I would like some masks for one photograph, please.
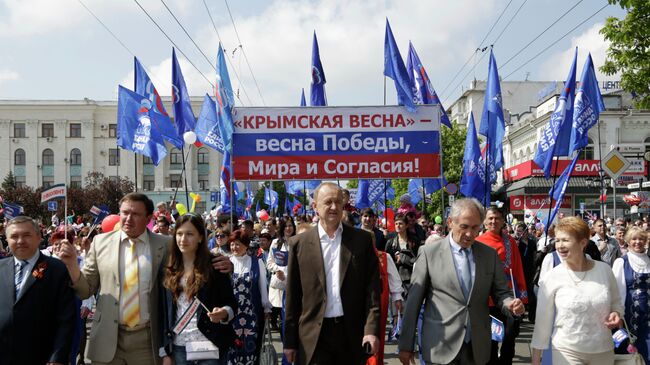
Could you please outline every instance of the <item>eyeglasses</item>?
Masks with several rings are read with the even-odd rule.
[[[217,234],[216,237],[219,238],[224,238],[227,236],[224,234]]]

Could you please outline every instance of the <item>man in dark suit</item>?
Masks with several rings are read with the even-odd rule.
[[[385,236],[381,230],[376,227],[377,216],[371,208],[368,207],[361,210],[361,229],[371,232],[375,235],[375,243],[377,250],[381,251],[385,251],[386,247],[386,240]]]
[[[367,354],[375,354],[379,345],[379,303],[380,289],[378,260],[375,254],[370,233],[341,224],[343,212],[343,195],[341,189],[334,183],[323,183],[314,192],[314,208],[320,219],[317,226],[289,240],[289,258],[286,297],[286,312],[284,353],[289,361],[299,364],[324,365],[365,364]]]
[[[0,261],[0,365],[19,364],[68,364],[74,330],[74,295],[66,267],[58,260],[45,256],[38,250],[41,239],[40,231],[37,223],[29,217],[21,216],[10,220],[6,228],[8,243],[14,256]]]
[[[398,346],[400,361],[405,365],[414,362],[414,350],[416,325],[422,304],[424,302],[424,315],[422,327],[420,351],[426,364],[456,364],[461,365],[484,364],[490,359],[491,321],[489,316],[488,297],[492,296],[500,310],[518,315],[523,314],[524,308],[522,301],[513,298],[508,286],[499,257],[494,249],[474,240],[479,234],[485,213],[483,208],[477,199],[459,199],[452,205],[448,224],[451,233],[442,240],[424,246],[420,249],[411,278],[411,287],[404,314],[402,332]]]

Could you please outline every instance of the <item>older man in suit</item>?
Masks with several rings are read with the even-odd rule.
[[[158,316],[158,272],[169,242],[169,237],[155,234],[146,229],[153,213],[153,203],[145,194],[129,193],[120,200],[120,219],[121,229],[96,236],[86,257],[82,272],[78,266],[74,249],[70,244],[62,245],[60,256],[68,268],[74,289],[79,297],[83,299],[95,294],[101,288],[90,334],[87,345],[87,357],[95,364],[125,364],[130,365],[159,363],[160,334]]]
[[[68,364],[74,329],[74,294],[70,284],[70,278],[64,265],[58,260],[45,256],[38,250],[41,239],[40,231],[37,223],[29,217],[21,216],[10,220],[6,229],[9,246],[14,256],[0,261],[0,364]]]
[[[379,301],[380,289],[378,259],[375,254],[370,233],[342,224],[343,206],[343,192],[336,184],[322,183],[314,192],[314,208],[320,219],[317,226],[289,240],[289,258],[286,297],[286,309],[284,353],[289,361],[299,364],[326,365],[365,364],[367,355],[374,354],[379,347]]]
[[[501,310],[519,315],[524,313],[523,303],[518,299],[514,299],[503,274],[501,263],[494,249],[474,241],[479,234],[485,213],[482,205],[475,199],[459,199],[452,207],[448,222],[451,232],[447,237],[433,244],[423,246],[419,253],[411,279],[411,288],[407,302],[399,345],[401,363],[405,365],[414,362],[414,348],[416,324],[422,303],[426,298],[420,348],[424,361],[428,364],[485,364],[490,358],[491,327],[487,297],[492,296]]]

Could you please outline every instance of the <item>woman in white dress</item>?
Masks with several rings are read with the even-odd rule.
[[[277,327],[277,317],[280,316],[283,305],[283,296],[286,283],[287,262],[278,262],[273,253],[278,253],[282,258],[283,252],[288,252],[288,238],[295,235],[296,227],[291,217],[285,217],[280,223],[279,237],[273,240],[270,247],[270,254],[267,261],[267,268],[273,277],[271,278],[269,290],[269,300],[273,306],[273,310],[271,316],[271,323],[273,327]]]

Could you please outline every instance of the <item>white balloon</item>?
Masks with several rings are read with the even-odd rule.
[[[188,131],[183,134],[183,138],[185,143],[188,144],[193,144],[196,142],[197,138],[196,134],[192,131]]]

